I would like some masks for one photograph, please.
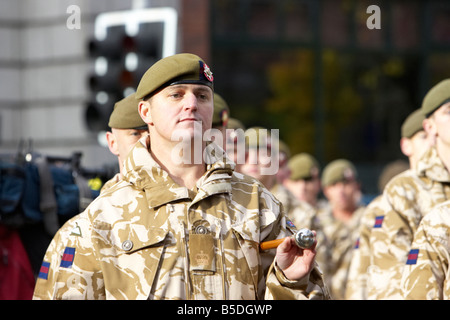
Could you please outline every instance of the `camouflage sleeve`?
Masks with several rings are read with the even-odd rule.
[[[264,298],[270,300],[322,300],[331,299],[327,288],[324,282],[322,274],[316,263],[309,275],[298,281],[292,281],[286,278],[281,270],[277,267],[275,259],[272,258],[275,252],[271,252],[272,262],[267,272]],[[281,238],[287,236],[292,235],[293,231],[289,225],[287,225],[287,216],[282,212],[279,217],[278,222],[279,226],[274,226],[272,230],[279,230],[278,235],[275,237],[266,238],[267,241],[271,238]]]
[[[371,247],[370,256],[370,266],[368,270],[367,289],[368,299],[401,299],[401,294],[400,283],[403,267],[407,257],[416,225],[415,217],[417,214],[417,206],[415,201],[416,195],[416,190],[405,181],[397,181],[397,183],[391,183],[386,187],[381,199],[380,208],[380,213],[375,218],[374,224],[371,231],[370,238]]]
[[[450,232],[450,211],[449,202],[444,206],[439,206],[423,218],[416,234],[407,259],[402,280],[402,291],[405,299],[424,300],[446,300],[450,299],[450,273],[449,268],[450,254],[450,250],[448,241]]]
[[[367,206],[361,219],[359,230],[359,236],[353,252],[349,269],[345,295],[346,300],[367,300],[367,270],[370,264],[370,243],[369,241],[370,235],[376,216],[380,216],[381,212],[379,205],[382,196],[378,196]]]
[[[90,225],[88,220],[82,213],[71,219],[64,224],[56,234],[52,240],[45,254],[35,288],[33,299],[55,300],[68,299],[104,299],[103,281],[99,274],[99,268],[90,239]]]

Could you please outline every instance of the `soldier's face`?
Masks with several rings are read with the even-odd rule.
[[[184,137],[188,137],[192,138],[197,134],[203,135],[206,130],[211,128],[213,112],[213,91],[208,87],[203,85],[189,84],[180,84],[178,85],[168,86],[151,97],[147,103],[149,108],[144,120],[150,127],[151,139],[161,137],[169,141],[174,141],[173,137],[178,131]],[[197,132],[193,129],[201,128],[201,132]]]
[[[450,132],[449,128],[450,124],[450,102],[446,103],[436,110],[433,114],[429,119],[431,124],[432,130],[436,137],[436,140],[450,148]]]
[[[344,181],[333,184],[324,188],[324,193],[327,198],[332,206],[336,208],[349,210],[354,209],[358,201],[360,196],[360,192],[359,183],[354,180],[347,180],[349,181]]]

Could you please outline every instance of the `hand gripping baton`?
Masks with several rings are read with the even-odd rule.
[[[311,247],[314,243],[315,241],[315,237],[312,231],[308,229],[304,228],[299,230],[295,233],[295,234],[291,236],[295,240],[295,244],[299,247],[303,249],[307,249]],[[281,238],[283,239],[279,239],[263,242],[259,245],[261,250],[266,250],[278,247],[285,239],[286,238]]]

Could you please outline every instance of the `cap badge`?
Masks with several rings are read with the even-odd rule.
[[[204,74],[205,76],[209,81],[213,82],[213,74],[212,72],[206,63],[204,63]]]

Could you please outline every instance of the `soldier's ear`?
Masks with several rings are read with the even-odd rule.
[[[110,152],[117,156],[119,155],[119,153],[117,141],[115,136],[112,132],[108,131],[107,133],[106,131],[106,138]]]
[[[430,117],[425,119],[424,119],[422,124],[424,129],[428,136],[433,137],[437,135],[436,127],[433,116]]]
[[[150,106],[150,102],[148,100],[144,100],[139,102],[138,109],[140,115],[143,121],[149,125],[153,125],[151,114]]]
[[[406,138],[401,138],[400,143],[400,147],[402,152],[405,156],[409,158],[413,153],[413,147],[410,139]]]

